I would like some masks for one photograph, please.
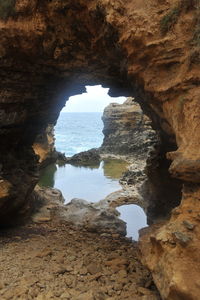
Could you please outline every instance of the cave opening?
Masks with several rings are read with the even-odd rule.
[[[140,206],[144,208],[148,218],[148,224],[154,223],[158,220],[169,217],[171,210],[180,203],[181,196],[182,182],[172,178],[170,175],[168,170],[170,163],[165,156],[166,152],[169,151],[174,150],[176,144],[164,142],[167,141],[165,134],[163,140],[163,132],[159,126],[157,128],[158,122],[155,116],[143,100],[146,98],[144,94],[144,98],[138,97],[137,99],[142,111],[152,119],[151,125],[153,128],[158,130],[158,133],[161,137],[161,141],[156,146],[157,150],[153,152],[154,161],[147,166],[147,175],[148,179],[142,187],[141,194],[147,204]],[[94,80],[90,86],[88,80],[84,81],[80,84],[81,78],[76,86],[70,82],[65,88],[63,80],[59,83],[55,93],[53,94],[54,100],[45,112],[34,115],[32,120],[30,120],[21,141],[25,141],[25,145],[31,143],[31,139],[39,131],[41,132],[34,141],[36,144],[43,138],[44,131],[46,135],[46,125],[49,124],[54,126],[59,124],[59,116],[65,104],[67,108],[68,101],[66,105],[66,98],[74,98],[76,94],[79,95],[84,93],[88,87],[90,87],[100,83]],[[121,100],[126,98],[121,95],[137,95],[136,91],[132,89],[125,84],[121,87],[119,83],[114,84],[112,81],[112,87],[108,93],[113,97],[122,97]],[[49,186],[56,187],[62,190],[62,186],[67,185],[63,182],[57,186],[55,184],[55,174],[57,171],[57,167],[51,165],[45,174],[41,171],[44,181],[44,185]],[[63,167],[59,166],[60,173],[58,177],[64,178]],[[32,186],[38,182],[38,177],[35,176]],[[143,155],[144,150],[141,146],[139,158]],[[94,172],[97,167],[92,166],[89,170]],[[17,204],[14,210],[14,215],[19,208]],[[124,170],[125,163],[118,168]],[[127,127],[128,131],[131,127],[129,121]],[[101,171],[106,164],[100,165]],[[3,224],[8,222],[3,218],[2,219]],[[61,147],[59,150],[65,152],[66,150]],[[33,162],[34,168],[36,168],[36,161]],[[117,184],[119,177],[114,179]],[[25,154],[19,153],[19,157]],[[30,131],[32,136],[27,135]],[[28,153],[31,154],[31,159],[33,159],[32,153]],[[115,188],[120,186],[118,185],[114,185]],[[11,206],[11,213],[14,209]],[[71,152],[69,155],[76,154]],[[75,195],[75,197],[80,197],[82,196]],[[137,182],[137,178],[133,179]],[[94,194],[91,193],[92,198]],[[106,196],[105,193],[102,197]],[[84,195],[83,198],[87,198]],[[8,210],[10,209],[8,205]]]
[[[107,158],[103,159],[97,154],[103,142],[103,126],[102,117],[105,107],[112,103],[121,104],[127,99],[124,97],[110,97],[108,94],[110,88],[104,88],[100,85],[94,86],[86,86],[86,93],[70,97],[61,111],[55,127],[55,137],[50,138],[51,142],[55,140],[55,151],[63,156],[68,158],[78,154],[79,156],[83,151],[87,156],[85,161],[72,161],[68,165],[60,162],[49,165],[41,170],[41,176],[39,184],[42,186],[50,186],[61,190],[67,203],[74,198],[82,198],[89,201],[94,202],[98,201],[104,198],[110,193],[120,189],[119,180],[121,175],[128,165],[126,161],[118,158],[114,159]],[[37,154],[42,152],[37,148]],[[40,148],[43,147],[41,138]],[[54,149],[54,144],[49,148]],[[101,189],[97,188],[101,185]],[[85,159],[84,156],[81,160]]]
[[[100,86],[86,86],[87,93],[70,97],[61,111],[55,127],[55,138],[56,151],[64,152],[66,156],[72,156],[82,151],[86,151],[92,148],[101,146],[102,140],[102,136],[101,132],[103,128],[99,124],[105,103],[115,102],[122,103],[126,99],[125,97],[117,98],[112,98],[107,95],[109,89],[104,89]],[[125,162],[105,160],[100,162],[89,164],[82,166],[74,164],[52,164],[41,171],[40,185],[49,186],[61,190],[67,203],[74,198],[79,198],[94,202],[101,200],[110,193],[120,189],[119,180],[127,166]],[[151,224],[162,218],[169,216],[171,209],[178,205],[181,197],[181,183],[171,178],[168,171],[169,163],[166,159],[163,153],[156,162],[157,169],[155,170],[154,162],[147,167],[148,181],[143,183],[140,192],[146,203],[138,203],[145,211],[148,217],[148,223]],[[144,152],[148,150],[143,147],[143,143],[145,144],[152,134],[142,137],[144,133],[142,128],[139,128],[138,135],[131,135],[133,139],[144,138],[139,147],[136,143],[129,150],[129,154],[135,151],[135,147],[139,148],[137,156],[138,161],[144,157]],[[131,117],[126,124],[126,130],[131,132],[132,128],[131,124],[135,122]],[[131,142],[127,140],[124,147],[130,146]],[[137,174],[135,177],[132,185],[137,184]],[[147,117],[143,117],[143,113],[140,107],[141,120]],[[144,121],[144,125],[151,127],[149,119],[148,125]],[[117,170],[118,174],[113,174],[113,169]],[[97,121],[97,132],[94,125]],[[157,147],[159,143],[157,139],[155,145]],[[171,190],[167,189],[170,184]],[[106,95],[109,99],[104,99]],[[96,108],[100,103],[100,107]],[[101,189],[97,188],[101,185]],[[154,152],[156,152],[153,145]]]
[[[100,85],[94,86],[86,86],[86,93],[70,97],[61,111],[58,119],[54,128],[55,139],[55,150],[62,158],[44,167],[44,161],[42,164],[39,186],[44,187],[50,187],[59,189],[64,197],[66,205],[72,205],[73,201],[85,200],[92,204],[96,203],[96,209],[100,200],[102,208],[107,205],[111,201],[106,199],[115,192],[118,199],[117,191],[123,193],[123,188],[120,181],[124,173],[128,171],[131,162],[127,160],[127,156],[131,151],[128,144],[130,137],[126,136],[129,129],[132,133],[134,126],[130,123],[139,122],[135,120],[138,114],[143,115],[137,103],[134,103],[135,109],[131,111],[130,105],[134,102],[133,98],[119,97],[110,97],[108,93],[110,88],[104,88]],[[132,201],[124,203],[116,200],[110,205],[116,206],[116,214],[120,214],[119,218],[126,222],[127,226],[127,236],[134,238],[134,240],[138,240],[138,230],[147,225],[145,211],[137,204],[132,205]],[[103,149],[106,138],[107,154]],[[111,137],[117,135],[113,141]],[[119,131],[122,131],[123,139]],[[98,158],[94,157],[96,155],[100,156]],[[133,226],[132,230],[129,229]],[[85,161],[85,155],[87,156]]]
[[[13,214],[27,203],[38,179],[37,159],[32,151],[32,146],[37,136],[41,136],[46,129],[48,124],[55,124],[63,107],[70,96],[84,93],[86,85],[95,85],[100,84],[111,87],[109,93],[113,96],[133,96],[140,104],[144,112],[151,118],[154,127],[164,139],[168,142],[171,137],[167,135],[169,124],[165,124],[164,131],[162,127],[162,119],[166,119],[162,110],[162,106],[158,100],[160,95],[154,95],[145,83],[143,70],[139,77],[139,66],[144,67],[139,56],[134,58],[133,69],[128,60],[134,57],[133,53],[129,53],[129,46],[122,47],[123,38],[120,42],[120,33],[114,24],[109,23],[104,10],[101,6],[95,7],[90,7],[91,11],[84,9],[81,21],[74,6],[67,19],[56,18],[59,10],[54,11],[51,26],[45,27],[49,33],[41,38],[34,37],[34,45],[33,52],[27,52],[26,43],[19,44],[20,51],[16,53],[16,60],[19,64],[13,63],[13,50],[8,53],[11,60],[12,72],[6,67],[10,66],[5,59],[4,71],[9,73],[9,81],[4,84],[4,79],[8,77],[3,75],[3,101],[2,105],[3,111],[2,118],[4,125],[2,131],[2,136],[5,142],[0,145],[0,149],[2,154],[3,176],[8,194],[2,202],[0,214],[2,217],[1,222],[7,222],[7,215]],[[150,198],[155,207],[160,206],[155,215],[164,214],[172,208],[162,211],[162,202],[167,206],[169,202],[176,206],[177,202],[177,193],[167,196],[170,184],[164,185],[161,179],[160,172],[152,186],[146,188],[144,193],[147,200]],[[134,40],[133,46],[137,48],[144,43]],[[169,178],[173,181],[168,172],[169,162],[164,167]],[[162,152],[162,159],[166,160],[164,155],[168,150],[167,146]],[[147,60],[148,54],[142,50],[136,53],[144,54]],[[67,20],[71,20],[73,25],[77,22],[78,26],[70,26]],[[81,32],[84,38],[80,39],[80,28],[88,30]],[[19,86],[13,85],[14,82],[18,82]],[[39,57],[37,49],[41,49]],[[158,169],[163,168],[158,163]],[[53,39],[58,34],[58,39]],[[12,101],[14,96],[16,103]],[[157,186],[160,187],[157,193]]]

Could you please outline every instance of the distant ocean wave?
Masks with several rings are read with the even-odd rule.
[[[97,112],[93,113],[72,113],[62,112],[55,127],[56,149],[61,152],[64,152],[66,156],[71,156],[77,153],[101,146],[103,139],[102,128],[103,130],[103,124],[101,119],[102,113]]]

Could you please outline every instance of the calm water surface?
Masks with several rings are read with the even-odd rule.
[[[121,188],[121,187],[118,181],[122,174],[126,170],[128,163],[121,160],[109,160],[111,159],[102,161],[99,165],[93,166],[84,167],[80,166],[75,166],[68,164],[61,166],[54,164],[49,165],[48,167],[43,170],[42,169],[39,185],[44,186],[48,186],[60,189],[67,203],[74,198],[79,198],[87,200],[91,202],[96,202],[104,198],[109,194]]]

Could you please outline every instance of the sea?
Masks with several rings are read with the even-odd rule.
[[[101,119],[103,113],[99,112],[61,112],[59,118],[55,127],[56,149],[63,153],[67,156],[71,156],[77,153],[88,150],[92,148],[96,148],[100,147],[103,141],[103,132],[102,134],[103,127],[103,123]]]
[[[66,205],[74,198],[84,199],[93,203],[105,198],[109,194],[121,189],[121,185],[119,184],[119,180],[128,167],[128,165],[126,161],[115,159],[105,159],[95,165],[81,166],[76,166],[68,164],[58,165],[60,164],[52,164],[41,170],[40,180],[39,185],[57,188],[61,191],[65,199]],[[103,136],[102,131],[103,127],[103,123],[101,119],[103,113],[97,112],[90,113],[92,112],[75,113],[61,112],[60,116],[55,127],[55,142],[56,150],[66,154],[66,156],[71,156],[82,151],[100,147],[103,141]],[[142,208],[136,205],[132,204],[130,205],[125,205],[117,208],[121,215],[120,218],[127,223],[127,236],[137,240],[138,238],[138,230],[147,225],[146,220],[146,216]]]

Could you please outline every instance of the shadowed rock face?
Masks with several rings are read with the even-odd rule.
[[[172,160],[170,171],[173,176],[184,181],[183,198],[179,215],[174,215],[168,223],[167,230],[168,238],[165,238],[166,226],[160,227],[159,232],[155,231],[146,240],[149,253],[144,260],[154,274],[155,281],[164,299],[197,299],[199,285],[184,279],[186,267],[182,268],[177,257],[184,257],[185,266],[191,265],[187,270],[187,278],[197,278],[200,267],[199,258],[190,255],[198,252],[199,246],[198,239],[200,235],[198,223],[200,168],[200,123],[199,118],[200,112],[199,95],[200,89],[199,28],[197,0],[188,4],[185,0],[177,9],[177,0],[166,1],[148,0],[124,1],[116,0],[38,1],[10,0],[5,13],[0,14],[0,114],[0,215],[1,223],[5,223],[27,200],[37,180],[37,161],[32,150],[32,145],[37,135],[43,132],[47,125],[55,122],[64,103],[69,96],[83,92],[85,84],[102,84],[111,88],[111,95],[135,96],[146,113],[151,117],[154,127],[160,132],[164,153],[169,151],[168,158]],[[179,241],[181,235],[173,233],[182,231],[175,228],[183,219],[194,224],[194,230],[190,232],[190,242],[184,246]],[[0,0],[0,13],[4,1]],[[170,268],[165,267],[173,260]],[[178,269],[179,277],[175,275]]]

